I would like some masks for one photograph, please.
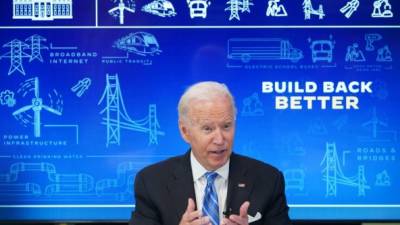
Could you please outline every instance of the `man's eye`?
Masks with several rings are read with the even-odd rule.
[[[212,128],[208,126],[204,126],[203,129],[204,131],[208,132],[212,131]]]
[[[227,129],[231,128],[232,125],[230,124],[225,124],[224,127],[224,129]]]

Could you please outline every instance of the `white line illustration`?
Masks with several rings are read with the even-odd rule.
[[[142,11],[155,15],[162,17],[171,17],[176,16],[177,13],[176,12],[174,7],[170,1],[166,0],[155,0],[142,7]]]
[[[303,9],[305,17],[305,20],[309,20],[311,19],[311,15],[316,15],[318,16],[320,20],[324,18],[325,14],[324,13],[322,4],[319,5],[318,9],[314,9],[312,4],[311,0],[304,0],[303,3]]]
[[[127,3],[125,4],[124,0],[119,0],[119,1],[118,6],[111,8],[108,12],[110,15],[114,17],[119,19],[119,24],[124,24],[125,16],[124,12],[126,11],[131,13],[135,13],[135,2],[132,0],[127,0]],[[118,2],[118,0],[111,0],[115,3]]]
[[[388,0],[375,0],[373,4],[373,11],[371,15],[372,18],[392,18],[393,16],[392,7]]]
[[[57,19],[73,19],[73,14],[72,0],[13,0],[13,19],[30,19],[33,21],[51,21]]]
[[[341,13],[345,15],[345,17],[349,19],[355,11],[357,11],[358,8],[360,4],[359,0],[352,0],[348,2],[347,2],[345,6],[343,6],[340,10]]]
[[[32,98],[32,104],[30,105],[23,106],[23,107],[17,110],[12,113],[13,116],[17,116],[29,110],[32,110],[34,114],[34,122],[33,120],[34,128],[34,136],[36,137],[40,137],[41,135],[41,113],[42,109],[54,114],[57,115],[61,116],[62,112],[43,104],[43,100],[44,99],[40,98],[39,91],[39,80],[36,76],[34,79],[34,98]]]
[[[288,15],[285,8],[283,4],[279,4],[280,2],[280,0],[269,0],[268,2],[268,6],[266,12],[266,16],[280,17],[284,17],[288,16]]]
[[[203,19],[207,17],[207,10],[210,5],[211,5],[211,1],[209,0],[187,0],[187,3],[190,10],[190,16],[192,19],[195,18],[199,17],[203,18]]]
[[[103,120],[101,124],[106,125],[107,129],[107,140],[106,144],[107,148],[111,144],[120,145],[121,133],[121,129],[129,130],[139,132],[148,133],[149,139],[149,145],[158,145],[158,136],[162,134],[162,137],[165,133],[159,130],[160,126],[157,117],[157,111],[156,104],[150,104],[148,116],[139,120],[132,120],[129,116],[125,107],[119,81],[118,74],[112,75],[106,74],[106,86],[102,96],[98,103],[106,102],[106,107],[99,113],[104,115]]]

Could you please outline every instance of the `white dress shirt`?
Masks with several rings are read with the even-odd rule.
[[[192,172],[194,181],[194,185],[197,207],[198,210],[202,210],[203,202],[205,188],[207,184],[207,180],[204,175],[208,171],[201,165],[193,154],[193,152],[191,152],[190,156]],[[227,190],[228,186],[229,164],[229,159],[223,166],[214,171],[219,174],[218,175],[214,182],[215,188],[217,192],[218,197],[219,211],[220,221],[222,220],[226,205]]]

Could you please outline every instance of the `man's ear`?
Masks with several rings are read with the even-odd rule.
[[[180,133],[183,139],[188,143],[190,143],[190,134],[187,126],[185,122],[183,122],[180,118],[179,121],[179,127]]]

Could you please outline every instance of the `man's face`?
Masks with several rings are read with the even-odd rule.
[[[223,166],[228,160],[231,154],[235,129],[235,124],[233,108],[231,102],[228,97],[218,97],[210,101],[204,101],[194,100],[190,102],[190,108],[187,116],[189,121],[180,121],[179,125],[182,136],[191,146],[194,155],[201,165],[208,170],[215,170]]]

